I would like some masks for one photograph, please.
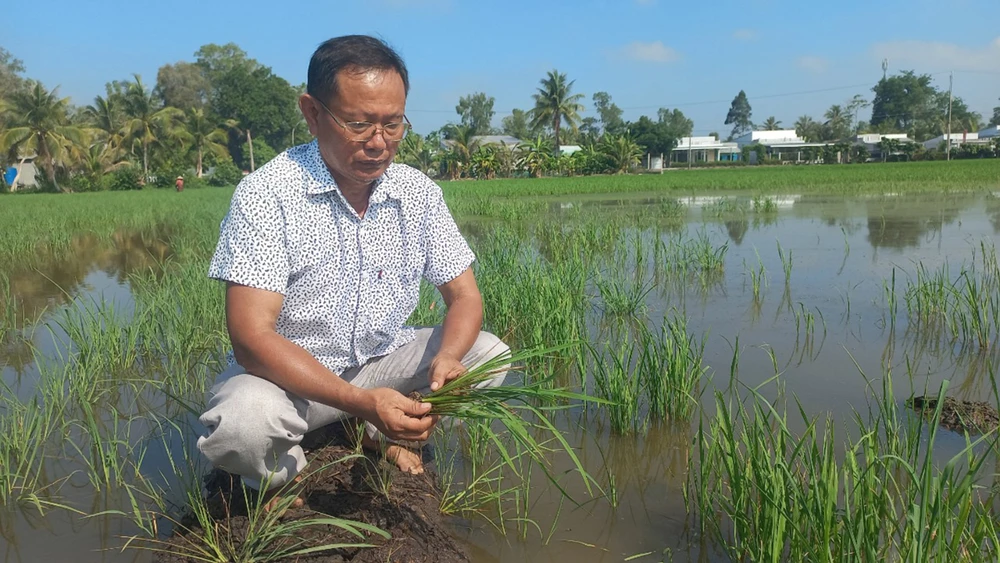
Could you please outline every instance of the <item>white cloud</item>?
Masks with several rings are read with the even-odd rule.
[[[640,42],[633,42],[619,49],[616,54],[620,58],[645,62],[668,63],[680,60],[681,56],[675,49],[665,45],[660,41],[646,43]]]
[[[752,29],[744,29],[736,29],[732,35],[733,39],[741,41],[753,41],[758,38],[758,34],[756,30]]]
[[[819,74],[825,72],[828,65],[828,61],[822,57],[812,56],[801,56],[796,60],[796,64],[799,68],[809,72]]]
[[[965,47],[950,43],[910,40],[875,43],[870,50],[876,60],[888,59],[893,68],[911,66],[920,71],[970,70],[1000,71],[1000,36],[985,45],[974,47]]]

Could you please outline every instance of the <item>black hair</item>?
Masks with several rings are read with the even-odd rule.
[[[365,73],[372,70],[395,70],[403,80],[405,93],[408,94],[409,88],[408,72],[402,59],[384,40],[364,35],[349,35],[330,39],[321,44],[314,53],[309,63],[307,89],[307,93],[325,103],[338,93],[337,75],[342,71]]]

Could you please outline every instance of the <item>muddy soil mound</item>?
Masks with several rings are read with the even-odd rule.
[[[997,428],[1000,423],[1000,415],[995,407],[987,403],[960,400],[950,397],[944,397],[941,411],[940,426],[948,430],[961,433],[966,431],[970,434],[984,434]],[[932,417],[938,405],[938,397],[918,396],[908,401],[907,405],[918,413],[928,419]]]
[[[376,544],[375,548],[352,548],[323,552],[282,560],[317,563],[426,562],[458,563],[470,561],[467,549],[450,535],[448,524],[439,511],[439,495],[432,472],[416,475],[407,474],[372,456],[334,463],[354,453],[340,430],[331,429],[307,436],[302,444],[310,462],[306,472],[319,467],[328,466],[306,478],[303,489],[304,507],[287,511],[281,522],[329,516],[371,524],[391,534],[390,540],[371,534],[364,542]],[[249,524],[244,492],[238,477],[218,470],[206,478],[210,495],[209,506],[219,528],[237,546],[246,541]],[[169,553],[158,552],[155,563],[188,563],[196,560],[184,555],[205,533],[189,515],[181,521],[186,530],[178,529],[169,540]],[[295,536],[308,542],[300,548],[335,543],[361,543],[358,538],[336,526],[307,527]]]

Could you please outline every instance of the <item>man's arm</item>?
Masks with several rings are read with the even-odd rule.
[[[237,362],[250,373],[268,380],[288,391],[303,398],[329,405],[371,422],[389,438],[401,440],[426,440],[437,420],[437,416],[425,416],[430,409],[430,404],[418,402],[407,398],[398,392],[389,388],[362,389],[343,380],[320,363],[307,351],[277,333],[275,327],[284,299],[282,294],[229,282],[226,291],[226,316],[227,326]]]
[[[431,390],[436,390],[448,381],[457,377],[467,370],[460,362],[475,343],[481,331],[483,318],[483,308],[482,299],[471,267],[452,280],[438,287],[448,309],[443,324],[443,334],[441,347],[431,362],[430,368]]]

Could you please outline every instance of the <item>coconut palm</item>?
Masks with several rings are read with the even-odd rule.
[[[98,137],[115,157],[119,158],[124,155],[126,117],[124,113],[123,99],[109,90],[107,97],[96,96],[93,104],[86,107],[83,111]]]
[[[850,130],[851,116],[841,105],[834,104],[825,112],[824,116],[827,120],[824,125],[828,128],[830,137],[834,139],[841,139],[848,136]]]
[[[822,136],[822,126],[809,116],[803,115],[795,123],[794,127],[798,136],[803,139],[810,142],[815,142],[821,140]]]
[[[128,134],[141,146],[144,177],[149,177],[149,151],[150,147],[178,134],[178,125],[183,117],[183,111],[173,107],[162,107],[158,97],[154,96],[152,92],[144,86],[139,75],[134,74],[134,83],[130,83],[124,99],[124,107],[127,118],[125,128]]]
[[[474,129],[468,126],[462,125],[452,125],[447,130],[448,139],[447,142],[448,148],[447,153],[449,154],[448,165],[452,168],[448,171],[449,176],[460,177],[463,172],[469,169],[471,155],[475,152],[479,145],[479,141],[476,137]]]
[[[764,123],[760,125],[760,130],[771,131],[780,130],[782,122],[778,120],[773,116],[771,116],[766,119]]]
[[[557,157],[560,144],[560,127],[564,123],[575,132],[580,118],[579,113],[584,111],[584,106],[578,102],[585,96],[581,94],[572,94],[571,90],[575,81],[568,81],[565,74],[559,73],[556,69],[548,72],[547,77],[540,81],[541,85],[533,96],[535,103],[532,119],[532,127],[540,127],[551,124],[554,131],[554,150]]]
[[[203,159],[206,152],[219,157],[229,157],[227,146],[228,136],[226,132],[206,116],[203,108],[192,108],[187,114],[185,123],[186,137],[196,157],[195,166],[195,173],[198,178],[203,177]]]
[[[625,134],[619,135],[605,135],[600,146],[600,150],[609,160],[612,170],[616,173],[626,173],[631,168],[639,163],[643,153],[642,149],[632,138]]]
[[[56,180],[56,165],[65,164],[71,146],[85,144],[86,133],[80,128],[69,123],[67,111],[69,103],[69,98],[59,98],[57,94],[58,88],[48,91],[38,82],[34,82],[30,87],[13,95],[8,112],[11,124],[0,140],[0,150],[25,153],[32,152],[36,154],[39,163],[54,186],[58,187]]]

